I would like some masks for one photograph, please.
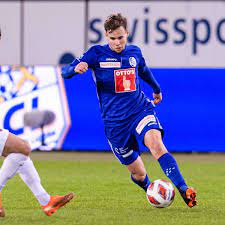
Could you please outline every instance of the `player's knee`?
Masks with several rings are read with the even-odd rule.
[[[152,138],[150,138],[148,142],[148,146],[147,146],[150,150],[154,158],[156,159],[160,158],[164,153],[165,155],[166,150],[162,142],[161,138],[157,137],[159,136],[154,136],[153,134]]]
[[[157,147],[161,141],[161,136],[159,135],[161,135],[157,130],[151,129],[153,130],[149,130],[145,135],[144,139],[145,145],[149,148],[157,148]]]
[[[150,137],[152,138],[149,138],[147,147],[152,151],[158,151],[160,147],[160,142],[159,138],[158,138],[154,136]]]
[[[23,141],[22,152],[21,153],[27,156],[29,156],[29,155],[31,152],[31,148],[29,143],[25,141]]]

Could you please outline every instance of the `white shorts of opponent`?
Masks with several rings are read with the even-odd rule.
[[[9,134],[9,131],[4,129],[1,129],[0,127],[0,155],[1,157],[5,144]]]

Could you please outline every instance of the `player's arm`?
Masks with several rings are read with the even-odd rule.
[[[75,69],[78,64],[79,65],[80,62],[79,59],[75,59],[73,62],[67,65],[62,67],[61,72],[62,77],[65,79],[71,78],[78,73],[75,72]]]
[[[72,77],[77,74],[81,74],[85,73],[88,69],[89,67],[93,68],[95,64],[96,56],[94,47],[92,47],[80,58],[75,59],[73,62],[67,65],[62,67],[61,72],[63,78],[67,79]]]
[[[147,83],[152,87],[154,94],[153,92],[154,103],[157,104],[162,101],[162,95],[160,86],[154,77],[151,71],[146,64],[144,59],[145,58],[141,57],[141,61],[140,62],[138,71],[141,78],[143,80]]]

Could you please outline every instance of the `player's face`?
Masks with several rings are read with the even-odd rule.
[[[107,40],[109,44],[110,49],[118,53],[122,52],[126,45],[128,36],[128,31],[124,29],[125,28],[121,26],[112,32],[107,31],[105,34]]]

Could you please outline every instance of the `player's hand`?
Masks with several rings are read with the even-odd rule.
[[[81,74],[87,71],[88,69],[88,64],[85,62],[79,62],[81,63],[77,64],[74,70],[75,72]]]
[[[162,100],[162,93],[157,94],[153,93],[154,102],[153,100],[154,104],[157,104],[161,102]]]

